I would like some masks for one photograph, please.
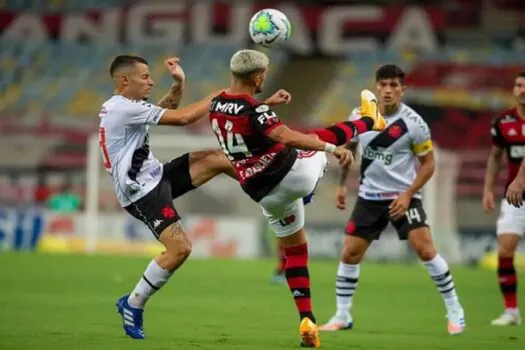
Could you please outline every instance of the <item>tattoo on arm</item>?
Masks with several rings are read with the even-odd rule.
[[[169,109],[177,109],[179,106],[182,98],[183,90],[183,84],[179,83],[174,83],[171,87],[168,93],[158,102],[158,106]]]

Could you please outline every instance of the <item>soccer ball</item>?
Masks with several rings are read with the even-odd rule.
[[[250,36],[254,43],[267,47],[269,47],[275,44],[284,42],[290,38],[291,34],[291,25],[287,17],[280,11],[273,9],[263,9],[254,14],[249,23],[249,30]]]

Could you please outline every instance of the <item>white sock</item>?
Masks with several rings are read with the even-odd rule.
[[[337,309],[336,316],[346,317],[350,310],[352,303],[352,298],[354,294],[358,284],[358,280],[360,271],[360,265],[347,264],[340,262],[337,273],[336,282],[336,295]]]
[[[438,253],[434,258],[428,261],[423,261],[423,263],[427,269],[438,290],[441,294],[444,300],[446,308],[449,309],[451,307],[456,307],[459,303],[458,297],[455,288],[454,282],[447,263]]]
[[[160,267],[154,259],[149,264],[141,278],[128,298],[128,302],[132,307],[139,308],[143,308],[149,298],[165,284],[171,276],[170,272]]]

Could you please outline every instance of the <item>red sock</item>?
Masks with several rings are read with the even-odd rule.
[[[280,246],[280,247],[277,253],[278,253],[279,260],[277,270],[277,274],[281,274],[285,272],[286,262],[286,257],[285,250],[283,246]]]
[[[504,300],[505,308],[517,308],[517,278],[513,263],[513,258],[507,258],[499,257],[498,266],[498,277],[499,281],[500,289],[503,295]]]
[[[315,323],[316,321],[312,311],[310,292],[310,282],[308,268],[308,253],[307,244],[305,243],[300,245],[289,247],[285,247],[286,261],[285,274],[289,288],[294,298],[297,309],[301,320],[305,317],[307,317]]]
[[[338,146],[343,145],[350,141],[353,137],[364,132],[372,130],[374,122],[370,117],[364,117],[358,120],[352,121],[340,122],[326,128],[314,130],[310,133],[315,133],[320,139],[326,142],[334,144]]]

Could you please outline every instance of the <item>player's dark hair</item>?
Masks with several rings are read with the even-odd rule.
[[[518,75],[517,77],[525,78],[525,70],[523,71],[521,71]]]
[[[142,63],[148,65],[147,61],[143,58],[139,56],[129,55],[120,55],[116,57],[115,57],[110,66],[109,72],[111,77],[113,77],[115,72],[119,69],[123,67],[127,67],[135,65],[137,63]]]
[[[394,79],[398,78],[403,85],[405,77],[405,73],[399,66],[392,64],[388,64],[380,67],[376,72],[376,82],[385,79]]]

